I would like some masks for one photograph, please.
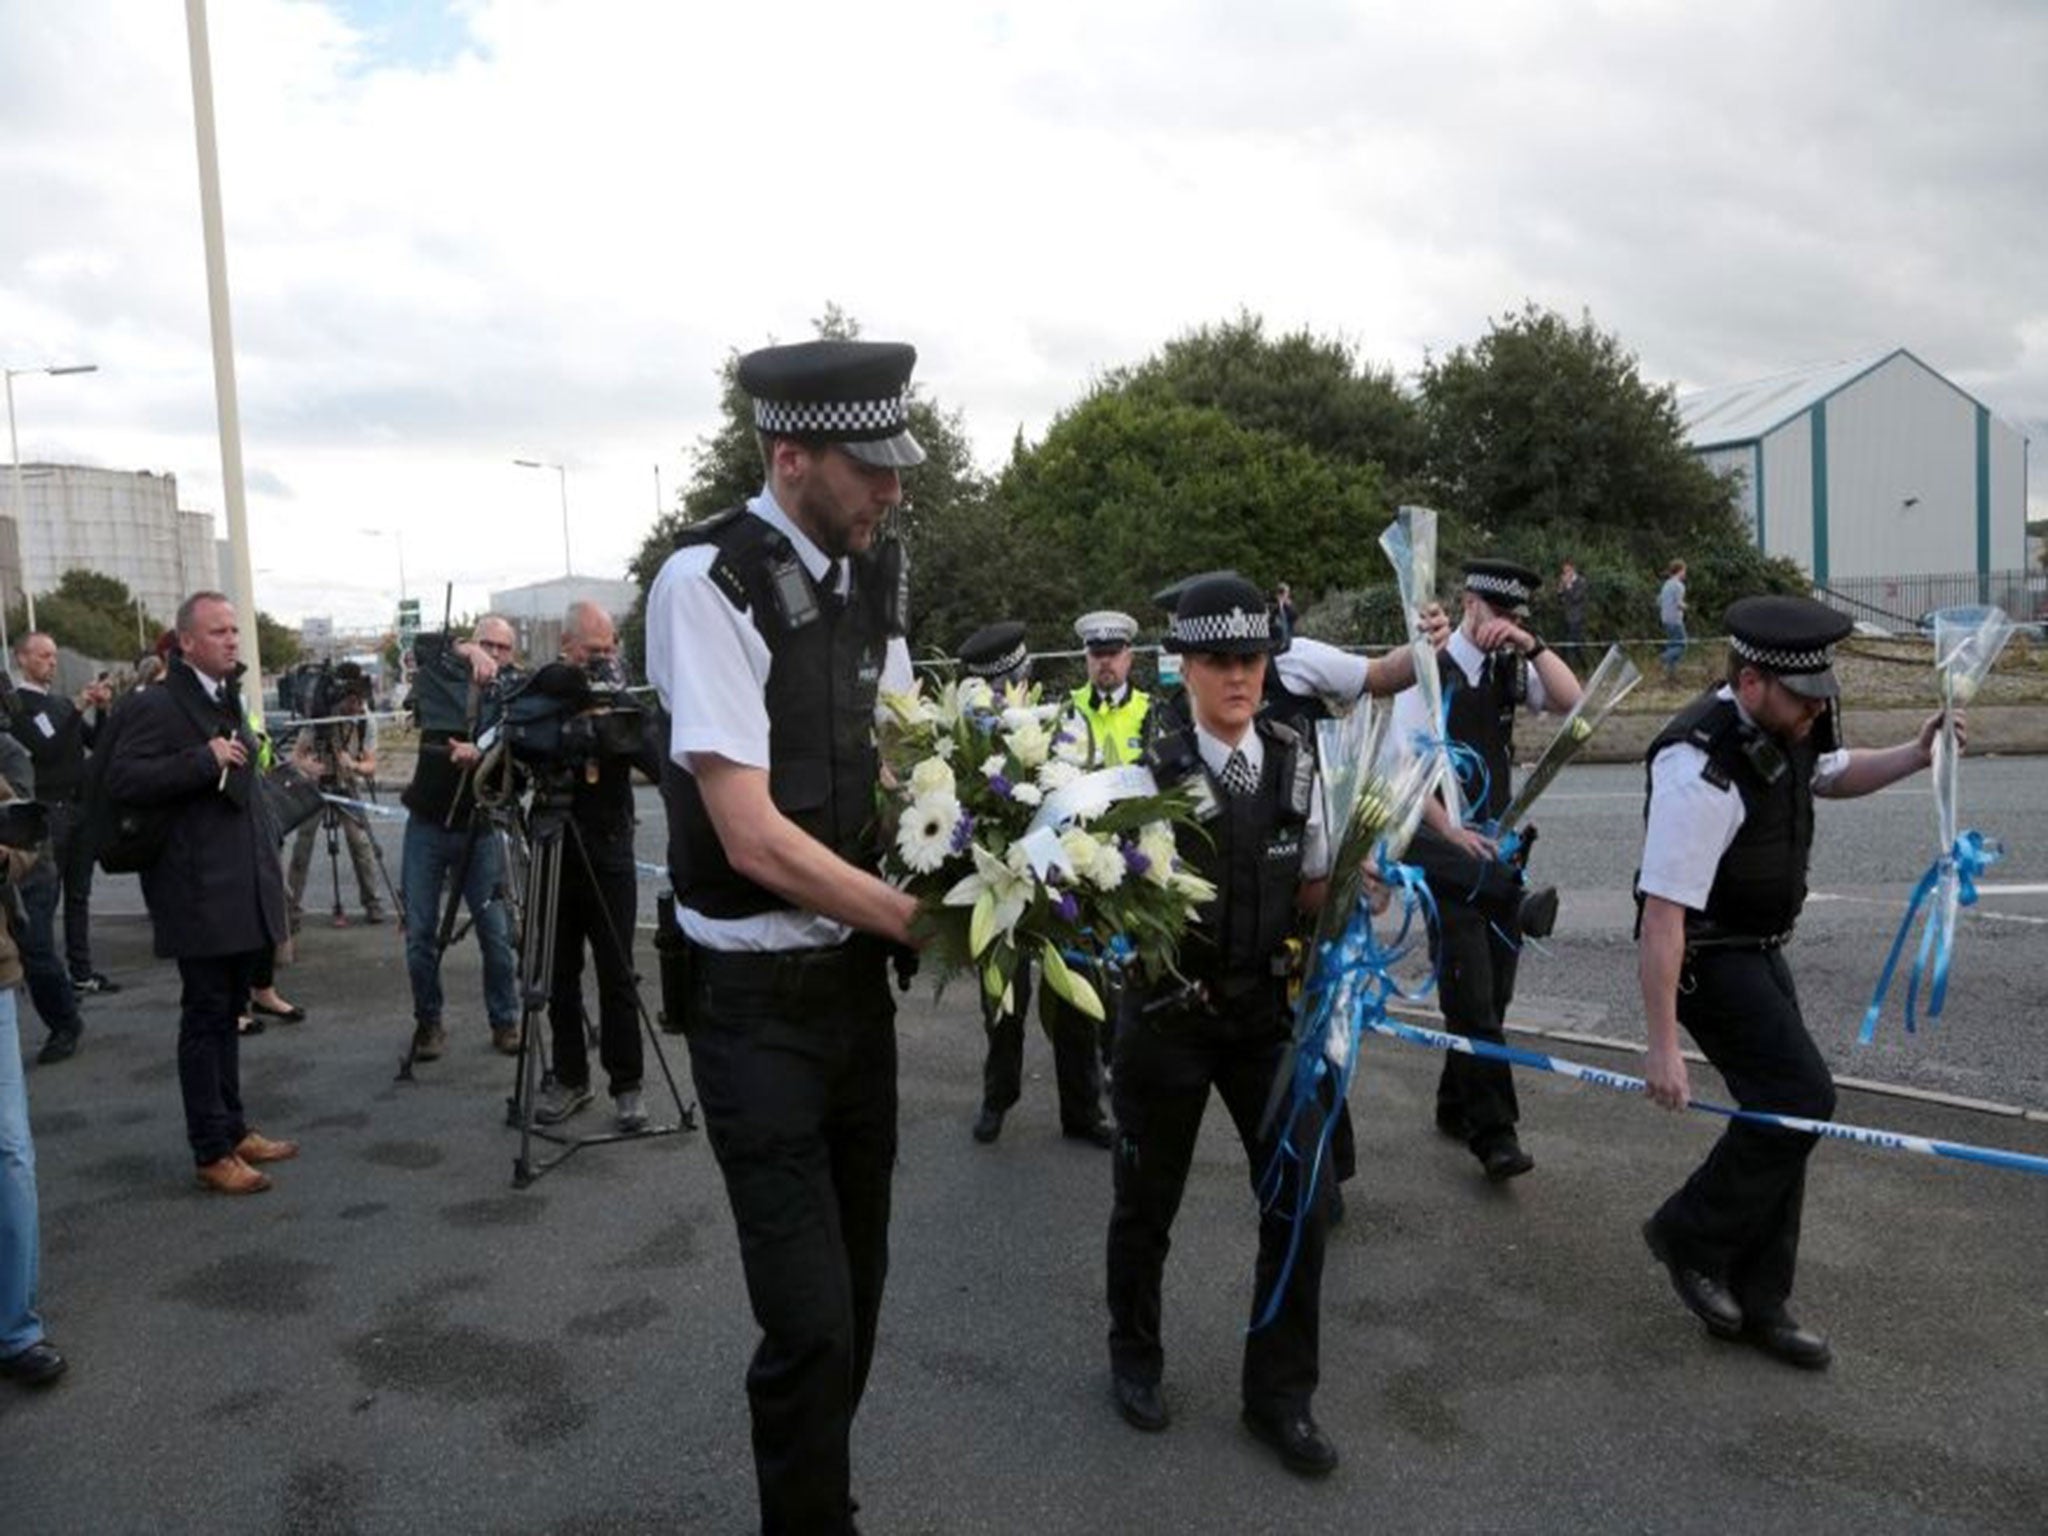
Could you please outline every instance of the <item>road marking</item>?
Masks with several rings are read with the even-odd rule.
[[[2048,883],[2017,884],[1987,883],[1979,882],[1976,887],[1978,893],[1986,895],[2048,895]]]
[[[1866,897],[1836,893],[1812,892],[1807,897],[1808,902],[1840,901],[1879,906],[1902,912],[1907,904],[1895,899]],[[2048,926],[2048,917],[2022,914],[1993,912],[1978,908],[1973,910],[1974,917],[1983,921],[2016,923],[2037,926]]]

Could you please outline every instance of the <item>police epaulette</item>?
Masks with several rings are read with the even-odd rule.
[[[744,506],[734,506],[715,513],[708,517],[684,525],[676,531],[672,545],[678,549],[690,544],[702,543],[727,526],[745,511]]]
[[[1732,786],[1732,776],[1728,769],[1711,755],[1705,758],[1701,775],[1704,780],[1722,790],[1729,790]]]
[[[709,575],[712,581],[727,597],[738,610],[745,612],[749,609],[750,603],[744,580],[736,567],[725,552],[721,551],[710,567]]]

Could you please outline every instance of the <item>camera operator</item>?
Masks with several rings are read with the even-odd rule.
[[[408,970],[416,1022],[411,1054],[416,1061],[436,1060],[446,1049],[438,931],[442,893],[470,850],[462,891],[482,953],[485,1001],[493,1045],[504,1054],[517,1054],[521,1044],[521,1009],[510,913],[500,895],[505,873],[499,844],[481,831],[470,837],[477,803],[466,791],[465,776],[483,756],[471,733],[423,727],[414,775],[401,798],[409,813],[403,844],[401,890]],[[479,619],[469,640],[455,645],[452,652],[468,669],[474,689],[485,690],[514,662],[516,643],[511,623],[496,614]],[[484,701],[480,725],[498,710],[493,690]]]
[[[323,678],[308,705],[311,717],[330,721],[307,728],[299,738],[310,748],[303,758],[296,750],[293,757],[329,792],[358,800],[373,783],[376,766],[376,724],[368,713],[369,680],[355,662],[342,662]],[[380,924],[385,921],[369,834],[359,817],[328,807],[322,816],[306,820],[297,832],[288,871],[289,926],[297,933],[302,920],[302,897],[318,833],[337,817],[351,858],[365,924]]]
[[[637,878],[634,859],[633,769],[659,780],[661,753],[644,726],[638,751],[629,756],[603,754],[590,758],[575,777],[569,812],[578,836],[562,854],[549,1019],[553,1041],[553,1080],[534,1113],[541,1124],[559,1123],[590,1103],[592,1096],[583,1022],[582,989],[583,951],[588,944],[596,974],[599,1014],[599,1056],[607,1074],[618,1130],[643,1130],[649,1121],[641,1102],[642,1052],[631,950],[637,913]],[[599,689],[623,688],[614,621],[600,605],[579,601],[567,610],[560,648],[561,660],[585,672]]]
[[[30,945],[55,950],[55,916],[61,898],[65,935],[65,960],[71,984],[80,995],[118,990],[117,986],[93,969],[89,931],[89,906],[94,850],[79,835],[79,797],[88,753],[113,693],[105,673],[70,699],[50,691],[56,675],[59,649],[50,635],[33,630],[19,637],[13,651],[19,681],[8,709],[8,729],[29,751],[35,766],[36,798],[50,810],[50,848],[23,892],[36,933]]]

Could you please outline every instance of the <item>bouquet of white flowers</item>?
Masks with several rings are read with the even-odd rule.
[[[917,925],[942,976],[972,968],[987,996],[1009,1009],[1016,970],[1027,956],[1039,958],[1052,990],[1088,1016],[1103,1019],[1102,997],[1086,972],[1102,965],[1132,966],[1151,976],[1172,968],[1183,933],[1197,909],[1215,896],[1214,886],[1183,865],[1176,852],[1175,825],[1193,819],[1193,798],[1183,790],[1161,791],[1144,767],[1089,771],[1088,726],[1041,699],[1038,687],[1007,687],[999,697],[983,680],[968,678],[927,694],[920,685],[906,694],[884,694],[882,812],[895,829],[884,856],[884,876],[919,899]]]

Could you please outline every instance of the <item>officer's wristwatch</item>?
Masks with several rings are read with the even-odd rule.
[[[1523,653],[1525,659],[1532,661],[1544,654],[1549,648],[1542,638],[1532,633],[1530,637],[1530,643]]]

